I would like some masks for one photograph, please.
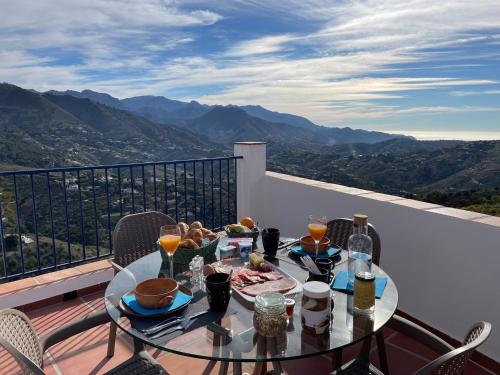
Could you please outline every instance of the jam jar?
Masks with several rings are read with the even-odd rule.
[[[285,305],[285,300],[284,296],[278,293],[266,292],[258,295],[255,299],[253,323],[256,330],[260,335],[268,337],[277,337],[285,331],[287,326],[287,317]]]
[[[331,305],[330,288],[328,284],[316,281],[303,283],[303,291],[301,317],[302,326],[304,331],[311,334],[321,334],[327,331],[330,325]]]

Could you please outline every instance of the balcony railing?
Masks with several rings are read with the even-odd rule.
[[[180,221],[190,222],[196,220],[202,221],[207,228],[219,229],[226,223],[236,221],[237,190],[236,185],[238,156],[225,157],[143,163],[29,170],[0,173],[0,233],[1,241],[0,280],[12,279],[65,267],[95,259],[106,257],[112,254],[112,230],[118,220],[124,215],[151,210],[161,211]]]

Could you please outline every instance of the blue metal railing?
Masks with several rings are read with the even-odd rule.
[[[151,210],[160,210],[179,221],[191,222],[198,219],[207,227],[218,231],[225,223],[236,222],[236,193],[237,160],[243,157],[229,157],[126,164],[27,170],[0,173],[0,280],[19,278],[110,256],[112,252],[112,228],[123,215]]]

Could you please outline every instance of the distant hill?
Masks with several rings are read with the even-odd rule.
[[[330,149],[331,153],[316,153],[285,150],[275,155],[270,163],[271,169],[300,176],[398,195],[422,195],[434,191],[450,192],[472,190],[488,190],[500,188],[500,141],[458,142],[454,144],[449,142],[431,141],[425,142],[413,140],[392,140],[373,145],[371,152],[360,154],[354,153],[346,154],[347,147],[342,146],[342,152],[338,153],[334,152],[335,147]],[[407,152],[402,151],[400,142],[404,142]],[[366,146],[352,145],[353,151]],[[377,147],[385,151],[381,153],[375,152]]]
[[[431,141],[417,141],[411,138],[396,138],[376,143],[365,143],[343,144],[334,145],[329,149],[330,151],[343,156],[353,156],[391,154],[400,154],[424,152],[440,150],[458,145],[464,143],[464,141],[445,140]]]
[[[188,157],[201,157],[221,153],[221,148],[199,138],[191,132],[172,125],[155,123],[128,111],[121,110],[84,98],[77,98],[73,96],[47,93],[40,94],[8,84],[0,84],[0,157],[3,164],[38,167],[98,164],[102,163],[167,160]]]
[[[230,110],[222,113],[221,108],[234,108],[242,110],[249,116],[265,121],[268,125],[260,124],[274,128],[278,125],[288,125],[316,133],[311,137],[315,139],[314,143],[321,143],[327,145],[362,142],[373,143],[396,138],[412,138],[403,136],[379,132],[347,128],[336,128],[319,126],[303,117],[284,113],[274,112],[260,106],[253,105],[241,106],[230,105],[226,106],[211,106],[201,104],[195,101],[185,102],[170,99],[160,96],[141,96],[128,98],[120,100],[109,95],[86,90],[79,92],[69,90],[58,94],[63,94],[87,98],[120,109],[126,109],[156,122],[180,125],[195,124],[206,120],[203,116],[216,109],[217,128],[220,133],[224,127],[229,135],[233,133],[233,127],[239,127],[238,123],[234,123],[234,113]],[[290,127],[282,127],[281,133],[289,131]],[[266,133],[276,134],[273,128]],[[240,121],[244,117],[240,115]],[[248,118],[243,122],[249,122]]]

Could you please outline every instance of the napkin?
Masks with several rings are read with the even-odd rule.
[[[312,254],[303,250],[301,246],[299,245],[295,245],[291,247],[291,250],[295,253],[300,256],[306,256],[308,255],[312,257],[312,258],[316,257],[315,254]],[[339,253],[340,253],[342,249],[330,247],[327,251],[326,253],[322,253],[318,254],[318,257],[331,257],[335,256]]]
[[[153,315],[165,313],[172,310],[176,309],[190,302],[193,297],[184,293],[179,290],[171,304],[159,309],[148,309],[143,307],[139,305],[134,294],[133,293],[122,296],[122,300],[126,306],[130,308],[135,313],[148,316],[149,315]]]
[[[348,272],[344,271],[337,274],[331,287],[333,289],[346,292],[351,293],[353,292],[352,287],[348,285]],[[387,283],[387,277],[381,276],[376,276],[375,281],[375,298],[381,298]]]

